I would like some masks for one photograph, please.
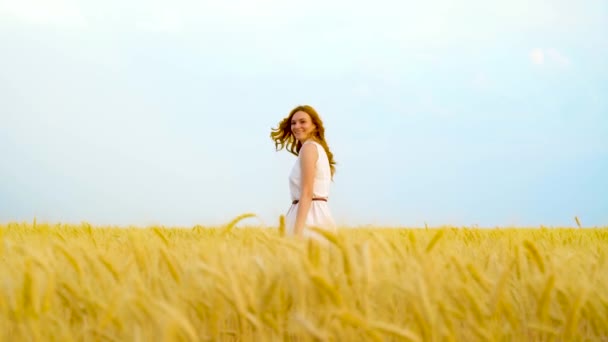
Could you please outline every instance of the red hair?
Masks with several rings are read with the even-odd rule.
[[[284,148],[291,153],[298,156],[302,146],[301,142],[296,139],[291,130],[291,120],[295,113],[302,111],[307,113],[316,127],[315,131],[313,133],[313,137],[324,149],[328,157],[331,171],[332,179],[335,172],[335,161],[332,153],[329,148],[325,138],[325,130],[321,118],[313,107],[306,105],[302,105],[296,107],[290,111],[289,115],[280,122],[277,128],[272,129],[270,136],[275,143],[275,148],[278,151]]]

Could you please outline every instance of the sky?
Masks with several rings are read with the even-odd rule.
[[[296,157],[285,151],[276,152],[269,131],[297,105],[308,104],[318,110],[326,128],[326,138],[338,164],[329,202],[335,221],[342,226],[574,226],[576,215],[584,226],[608,226],[608,3],[604,0],[569,1],[557,0],[487,2],[479,0],[381,1],[230,1],[139,1],[0,0],[0,223],[23,221],[78,223],[83,221],[100,225],[161,225],[170,226],[219,225],[247,211],[259,215],[245,223],[273,226],[290,206],[288,175]]]

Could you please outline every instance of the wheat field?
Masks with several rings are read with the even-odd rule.
[[[94,227],[88,224],[8,223],[0,226],[0,338],[4,341],[487,341],[608,341],[608,228],[510,228],[476,229],[468,227],[441,227],[433,229],[358,228],[342,229],[335,235],[327,234],[328,243],[320,244],[282,236],[281,228],[236,227],[244,215],[221,227]]]

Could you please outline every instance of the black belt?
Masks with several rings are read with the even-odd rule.
[[[327,198],[312,198],[313,201],[323,201],[327,202]],[[299,201],[300,200],[295,200],[291,203],[294,205],[298,203]]]

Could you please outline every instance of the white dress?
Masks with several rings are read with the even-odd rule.
[[[306,219],[303,233],[304,237],[318,238],[325,239],[317,233],[307,228],[313,226],[336,232],[336,225],[333,218],[328,204],[330,191],[331,177],[331,171],[328,157],[324,149],[319,143],[312,141],[308,141],[304,144],[313,144],[317,147],[318,157],[316,164],[313,188],[313,198],[327,198],[328,202],[315,200],[312,201]],[[300,199],[301,189],[301,159],[299,155],[289,175],[289,182],[291,197],[292,201]],[[285,232],[287,236],[291,236],[295,235],[295,225],[299,203],[292,204],[286,215],[285,220],[286,227]]]

